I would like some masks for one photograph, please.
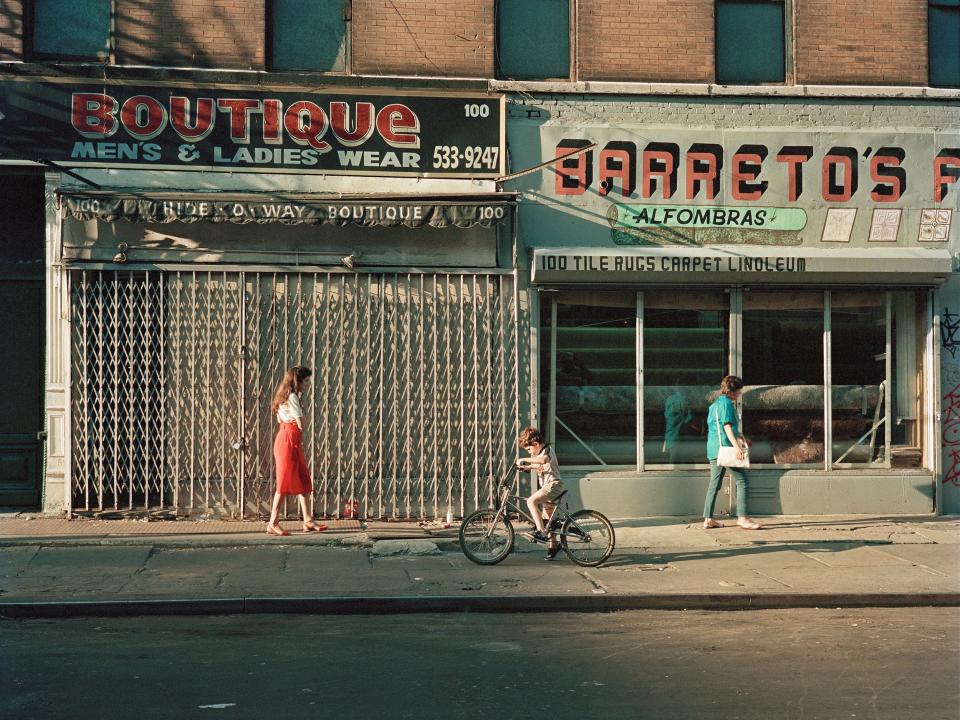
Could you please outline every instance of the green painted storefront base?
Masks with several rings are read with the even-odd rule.
[[[934,513],[934,477],[930,471],[912,470],[834,471],[757,469],[748,472],[748,511],[755,515],[925,514]],[[613,518],[626,518],[660,516],[701,516],[710,471],[705,467],[697,470],[652,470],[640,473],[628,470],[597,471],[585,468],[563,468],[570,504],[596,509]],[[716,502],[716,515],[723,515],[734,506],[728,487],[730,481],[726,478]]]

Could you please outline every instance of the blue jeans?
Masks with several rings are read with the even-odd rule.
[[[703,516],[706,520],[712,517],[717,494],[721,485],[725,472],[729,472],[736,484],[736,509],[738,517],[747,517],[747,511],[747,479],[743,469],[718,466],[715,459],[711,459],[709,463],[711,468],[711,476],[705,501]]]

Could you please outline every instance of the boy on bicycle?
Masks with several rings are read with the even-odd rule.
[[[554,503],[565,490],[560,476],[558,463],[553,449],[544,443],[543,434],[537,429],[530,426],[522,430],[518,438],[518,446],[530,453],[530,458],[517,458],[516,467],[524,471],[536,471],[538,479],[538,489],[527,498],[527,505],[537,529],[528,536],[536,542],[546,542],[550,546],[544,559],[552,560],[561,549],[557,538],[553,533],[547,534],[543,521],[549,518],[555,507]]]

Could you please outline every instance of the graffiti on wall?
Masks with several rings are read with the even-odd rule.
[[[958,350],[960,350],[960,315],[950,312],[949,308],[945,308],[941,318],[941,343],[944,350],[950,353],[951,357],[956,359]]]
[[[960,384],[956,384],[943,398],[942,407],[942,439],[944,466],[943,484],[950,484],[960,487]]]

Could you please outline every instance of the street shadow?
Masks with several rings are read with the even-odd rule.
[[[621,554],[615,554],[601,567],[610,568],[645,565],[662,566],[692,561],[715,560],[725,558],[737,558],[794,551],[801,553],[822,554],[834,554],[838,552],[871,545],[872,543],[856,540],[834,542],[812,541],[790,542],[775,542],[765,543],[761,541],[756,544],[709,548],[696,548],[667,552],[632,552]]]

